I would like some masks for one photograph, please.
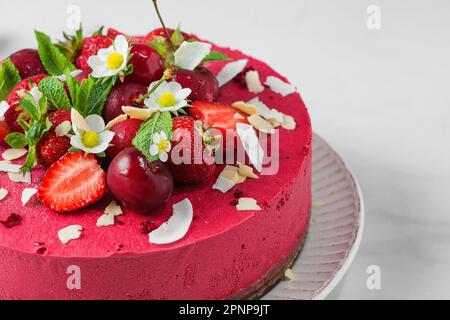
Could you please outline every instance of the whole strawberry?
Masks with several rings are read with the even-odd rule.
[[[55,130],[59,125],[66,121],[71,122],[70,112],[66,110],[58,110],[48,115],[49,120],[52,124],[52,128],[44,135],[37,146],[37,156],[40,163],[48,167],[57,161],[66,154],[69,150],[71,145],[69,137],[65,136],[58,136]]]
[[[175,182],[181,184],[200,184],[206,182],[214,175],[216,166],[212,157],[207,155],[203,142],[203,138],[200,131],[201,129],[196,126],[196,122],[192,117],[186,116],[181,116],[173,119],[173,140],[172,145],[173,151],[170,159],[168,163],[168,167],[172,174]],[[191,152],[187,155],[183,152]],[[180,152],[177,150],[179,145]],[[188,160],[187,162],[182,160]]]
[[[109,37],[102,35],[95,35],[84,39],[83,42],[80,54],[76,60],[76,65],[79,69],[84,70],[91,70],[87,62],[90,57],[96,55],[100,49],[107,48],[111,46],[113,41]]]
[[[29,91],[33,87],[38,85],[41,80],[48,76],[43,74],[24,79],[16,85],[16,86],[10,94],[7,101],[10,107],[5,113],[4,117],[7,124],[11,132],[23,132],[22,127],[18,124],[17,120],[22,112],[18,102],[22,99],[22,93],[25,91]]]

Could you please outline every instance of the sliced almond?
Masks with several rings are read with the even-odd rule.
[[[296,123],[293,117],[291,116],[285,115],[284,118],[284,122],[282,123],[282,127],[287,130],[295,130],[296,128]]]
[[[96,223],[96,226],[99,227],[105,227],[114,225],[115,221],[115,219],[114,215],[106,213],[99,217]]]
[[[216,182],[212,187],[214,190],[218,190],[222,192],[222,193],[226,193],[230,190],[237,184],[239,179],[238,168],[233,166],[228,166],[227,165],[219,176]]]
[[[274,127],[272,128],[277,128],[281,127],[282,123],[280,122],[276,119],[273,118],[271,119],[266,120]]]
[[[240,113],[236,113],[233,117],[234,119],[241,120],[245,120],[245,116],[244,118]]]
[[[69,134],[72,128],[71,122],[69,121],[64,121],[55,128],[55,133],[57,137],[66,136]]]
[[[31,184],[32,180],[31,181],[31,176],[30,172],[27,172],[24,176],[22,172],[8,172],[8,176],[11,181],[13,182],[22,183]]]
[[[140,120],[145,121],[149,119],[156,111],[151,110],[147,108],[138,108],[126,106],[122,106],[122,111],[131,118]]]
[[[58,231],[58,237],[63,244],[66,244],[72,240],[78,239],[80,236],[83,229],[83,227],[79,225],[73,225],[62,229]]]
[[[105,128],[108,129],[110,129],[115,125],[124,121],[128,119],[128,116],[125,114],[121,114],[123,115],[120,115],[109,122],[108,123]]]
[[[239,163],[239,175],[243,177],[254,179],[259,179],[259,177],[254,173],[253,168],[250,167],[244,164]]]
[[[239,175],[238,179],[236,183],[237,184],[242,184],[246,182],[247,178],[248,177],[246,177]]]
[[[29,152],[26,149],[22,148],[20,149],[7,149],[7,150],[3,152],[2,156],[4,160],[10,161],[14,160],[19,159]]]
[[[263,132],[269,134],[274,134],[275,132],[273,126],[267,121],[258,115],[251,115],[248,119],[249,123],[256,129],[261,132]]]
[[[252,198],[240,198],[239,201],[238,205],[236,207],[238,211],[260,211],[262,210],[258,205],[256,200]]]
[[[257,94],[262,93],[265,89],[266,88],[262,85],[258,71],[254,70],[252,70],[247,72],[245,76],[246,80],[247,87],[249,92],[252,93]]]
[[[295,276],[291,269],[289,268],[285,271],[284,276],[285,280],[290,281],[291,281],[295,280]]]
[[[221,177],[222,177],[229,180],[235,182],[233,183],[237,183],[239,176],[238,171],[230,170],[225,170],[221,173]]]
[[[105,208],[104,213],[107,214],[115,216],[118,216],[123,214],[122,208],[113,200],[109,205]]]
[[[4,189],[5,188],[0,188],[0,201],[4,199],[8,194],[8,190]]]
[[[13,164],[8,161],[0,161],[0,170],[1,172],[16,173],[20,172],[21,166],[22,165]]]
[[[234,103],[233,102],[232,107],[248,115],[256,115],[258,112],[257,108],[255,105],[251,105],[246,103],[242,101],[239,101]]]

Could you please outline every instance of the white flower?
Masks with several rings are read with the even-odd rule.
[[[108,48],[99,50],[96,56],[91,56],[88,60],[88,64],[92,69],[92,76],[95,78],[100,78],[107,77],[119,74],[126,66],[127,64],[129,49],[129,45],[127,39],[122,35],[118,35],[115,40],[112,46]]]
[[[4,115],[9,108],[10,107],[8,103],[5,101],[1,101],[0,104],[0,121],[3,121],[4,119]]]
[[[150,150],[150,155],[155,156],[159,155],[159,160],[163,162],[167,162],[168,158],[168,153],[170,152],[171,148],[171,143],[167,136],[165,132],[161,131],[160,133],[154,133],[153,138],[153,145],[152,143]]]
[[[105,128],[105,123],[102,117],[95,115],[90,115],[85,119],[74,109],[72,109],[71,116],[73,130],[76,134],[71,137],[71,145],[74,147],[87,153],[96,154],[101,154],[107,149],[115,134]]]
[[[70,71],[70,75],[73,77],[76,77],[82,73],[84,71],[82,70],[76,69],[78,70],[75,70],[71,72]],[[67,78],[65,74],[58,76],[55,77],[55,78],[61,81],[66,82],[67,80]]]
[[[175,82],[169,82],[164,81],[144,102],[144,103],[150,110],[155,111],[167,112],[176,111],[186,106],[187,104],[186,98],[192,93],[191,89],[183,89],[179,83]],[[158,83],[159,82],[154,82],[149,86],[149,91],[153,90]]]
[[[174,55],[175,61],[175,65],[180,68],[190,70],[194,70],[203,60],[211,51],[212,45],[207,43],[201,42],[188,42],[184,41]]]

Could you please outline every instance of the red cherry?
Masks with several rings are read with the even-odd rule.
[[[143,44],[135,44],[131,49],[130,53],[133,54],[132,58],[130,59],[130,63],[133,67],[133,71],[131,75],[129,75],[128,80],[134,82],[139,83],[143,85],[148,86],[154,81],[158,80],[162,77],[164,70],[163,62],[161,57],[154,49],[147,45]]]
[[[188,99],[195,101],[216,102],[219,92],[219,84],[215,75],[210,71],[203,67],[201,67],[194,71],[186,70],[181,69],[177,71],[175,75],[175,81],[179,83],[184,88],[190,88],[192,92]]]
[[[142,95],[145,95],[147,92],[147,87],[143,85],[136,83],[130,82],[126,82],[116,86],[116,87],[112,89],[108,97],[104,107],[103,116],[107,123],[123,113],[122,110],[122,106],[142,107],[143,104],[138,105],[135,101],[137,99]]]
[[[146,158],[137,150],[133,148],[127,148],[119,153],[112,162],[109,168],[107,176],[107,183],[114,196],[126,207],[138,213],[144,214],[148,214],[162,206],[168,201],[172,194],[174,189],[174,185],[172,175],[164,164],[159,161],[149,164]]]
[[[110,130],[116,134],[111,142],[113,146],[107,149],[107,155],[110,160],[112,160],[124,149],[132,147],[132,141],[136,135],[140,128],[143,122],[137,119],[128,119],[124,121],[117,124],[113,126]]]
[[[8,124],[3,120],[4,121],[0,121],[0,146],[7,147],[8,147],[8,145],[5,141],[5,138],[10,132]]]
[[[154,36],[162,37],[166,39],[167,39],[167,36],[163,28],[159,28],[150,32],[145,38],[144,42],[146,43],[151,42],[155,40]],[[167,30],[170,35],[172,35],[175,30],[173,29],[168,28]],[[188,40],[189,38],[187,34],[186,33],[182,33],[184,40]]]
[[[9,58],[14,65],[15,65],[19,72],[22,79],[34,76],[40,74],[47,73],[41,61],[37,50],[31,49],[24,49],[12,54]]]

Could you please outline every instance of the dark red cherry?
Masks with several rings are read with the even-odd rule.
[[[161,57],[154,49],[149,46],[145,44],[135,44],[131,49],[130,53],[133,54],[132,58],[130,59],[130,63],[133,67],[133,71],[131,75],[129,75],[128,80],[134,82],[139,83],[143,85],[148,86],[154,81],[158,80],[162,77],[164,70],[163,62]]]
[[[22,79],[26,78],[40,74],[45,74],[46,71],[41,61],[37,50],[31,49],[23,49],[12,54],[9,58],[14,65],[15,65],[19,72]]]
[[[136,101],[141,95],[146,95],[148,87],[137,83],[130,82],[126,82],[116,86],[116,87],[112,89],[108,97],[104,107],[103,116],[107,123],[123,113],[122,110],[122,106],[142,107],[144,104],[137,104]]]
[[[137,119],[128,119],[114,125],[110,130],[116,134],[111,142],[112,146],[108,148],[106,152],[109,159],[112,160],[123,150],[127,148],[132,147],[132,141],[136,135],[140,128],[143,122]]]
[[[176,72],[175,77],[175,81],[179,83],[184,88],[189,88],[193,91],[189,97],[189,99],[193,101],[216,102],[219,92],[219,84],[215,75],[210,71],[204,67],[200,67],[193,71],[181,69]]]
[[[109,168],[107,176],[107,184],[113,194],[125,207],[142,214],[150,214],[156,209],[164,205],[172,195],[174,189],[174,185],[172,175],[164,164],[159,161],[149,164],[146,158],[139,151],[134,148],[127,148],[119,153],[112,162]]]

